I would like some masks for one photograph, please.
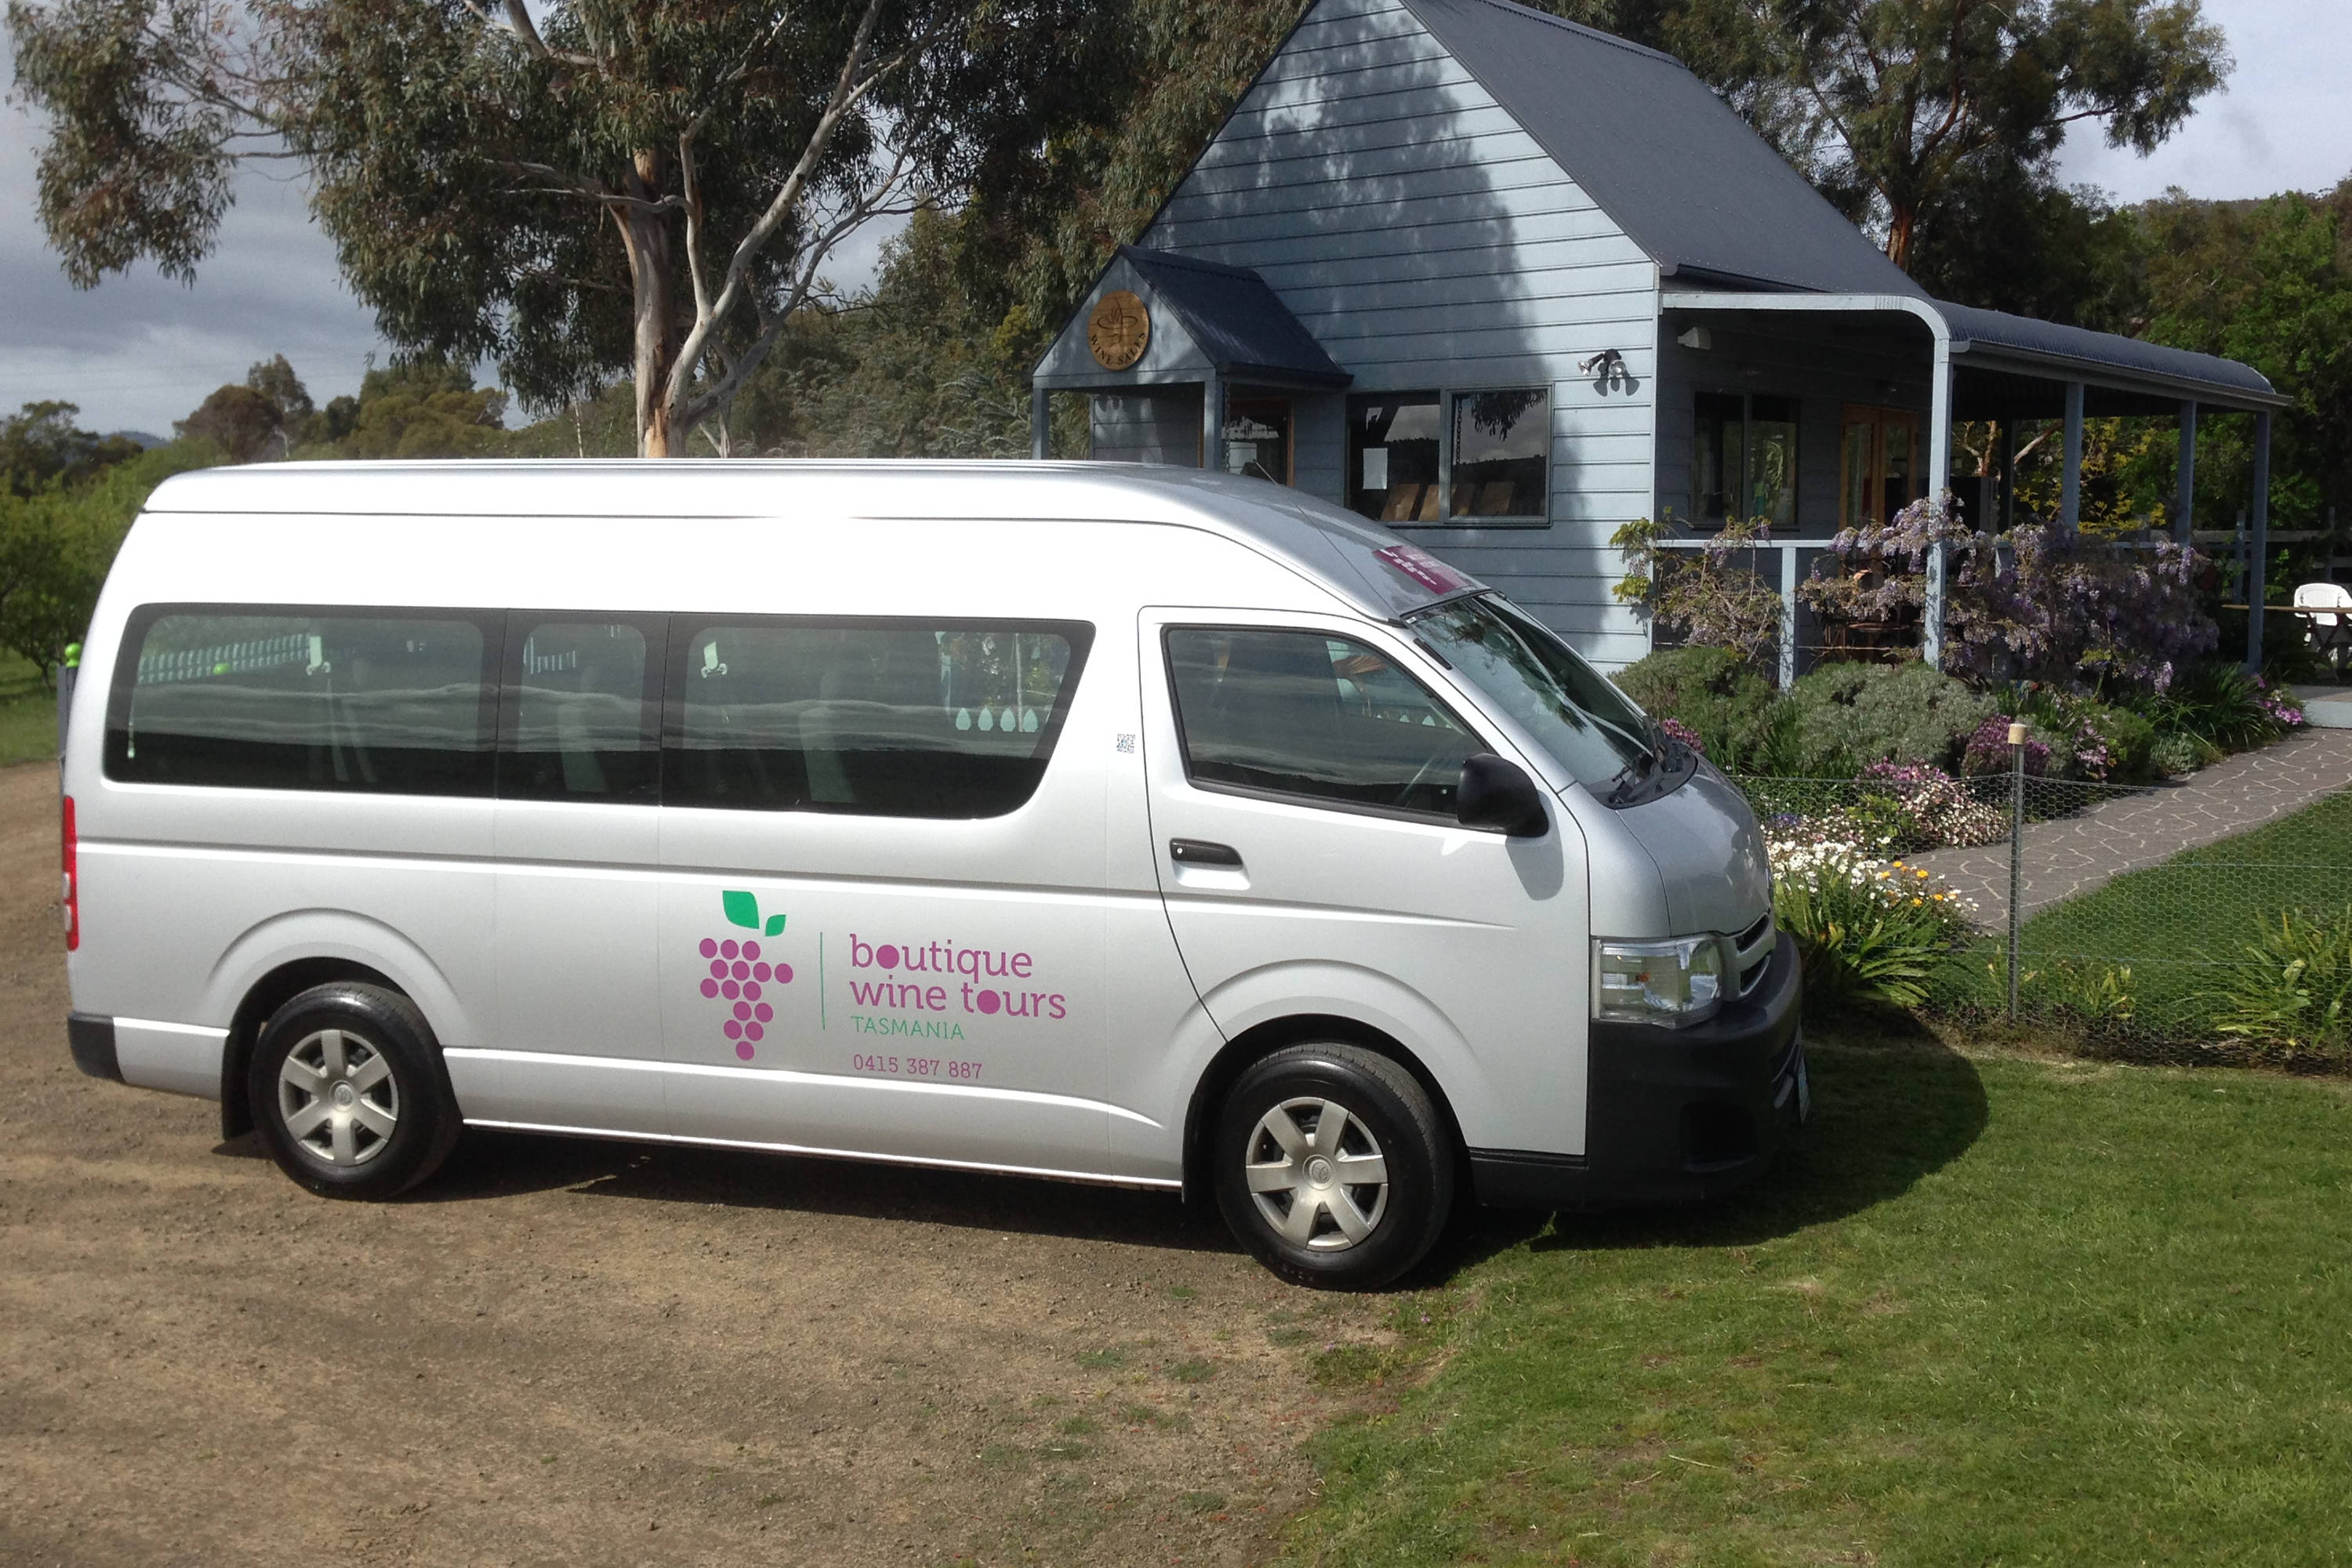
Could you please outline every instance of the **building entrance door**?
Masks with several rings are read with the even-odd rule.
[[[1840,525],[1843,529],[1885,524],[1920,494],[1916,449],[1920,418],[1914,411],[1848,405],[1844,416],[1842,469]]]

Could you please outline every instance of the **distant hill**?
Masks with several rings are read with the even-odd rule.
[[[170,438],[142,431],[129,430],[121,430],[109,433],[108,439],[120,437],[133,442],[142,450],[152,450],[168,444]]]

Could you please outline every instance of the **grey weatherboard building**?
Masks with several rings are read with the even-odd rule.
[[[1091,456],[1255,472],[1381,520],[1536,612],[1600,663],[1617,667],[1649,651],[1649,626],[1611,594],[1625,567],[1608,540],[1626,521],[1671,514],[1701,538],[1728,516],[1770,516],[1785,584],[1843,523],[1886,517],[1906,501],[1950,486],[1975,521],[1995,521],[2011,502],[1998,477],[1952,481],[1949,433],[1955,420],[2067,419],[2066,515],[2073,525],[2083,417],[2116,414],[2181,416],[2181,499],[2189,495],[2199,409],[2256,416],[2255,532],[2264,524],[2269,412],[2285,402],[2251,368],[2202,354],[1937,301],[1895,267],[1696,78],[1671,58],[1502,0],[1316,0],[1135,244],[1119,250],[1034,370],[1034,451],[1044,457],[1054,394],[1087,395]],[[1793,674],[1799,634],[1792,614],[1782,659]]]

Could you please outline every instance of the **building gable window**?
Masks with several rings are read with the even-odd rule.
[[[1729,520],[1765,519],[1775,530],[1787,531],[1795,524],[1799,441],[1798,404],[1794,398],[1769,395],[1701,392],[1696,395],[1692,461],[1692,514],[1700,523],[1720,525]]]
[[[1547,520],[1551,444],[1549,393],[1540,387],[1452,392],[1426,391],[1361,395],[1348,399],[1347,502],[1360,515],[1393,525],[1541,523]]]

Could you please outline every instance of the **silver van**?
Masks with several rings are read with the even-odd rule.
[[[1743,798],[1528,614],[1395,535],[1288,489],[1198,471],[1102,465],[630,463],[271,466],[183,475],[159,489],[120,553],[94,616],[67,742],[64,854],[73,1058],[88,1073],[221,1101],[225,1133],[256,1129],[289,1175],[320,1195],[387,1198],[429,1177],[467,1126],[779,1151],[1174,1189],[1214,1199],[1244,1247],[1286,1279],[1330,1286],[1387,1283],[1429,1251],[1458,1199],[1551,1209],[1706,1196],[1753,1178],[1807,1103],[1795,950],[1777,940],[1763,842]]]

